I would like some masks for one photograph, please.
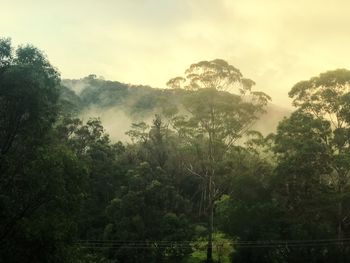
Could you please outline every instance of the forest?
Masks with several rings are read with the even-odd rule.
[[[59,70],[51,64],[44,52],[30,44],[14,46],[9,38],[0,38],[0,263],[120,263],[159,262],[206,263],[333,262],[350,262],[350,71],[346,69],[330,70],[300,81],[290,88],[288,95],[293,99],[293,111],[280,117],[275,129],[264,128],[271,123],[271,100],[270,95],[255,89],[255,82],[242,74],[240,70],[223,59],[195,62],[184,70],[184,75],[170,79],[164,89],[130,85],[106,80],[93,74],[78,80],[61,79]],[[97,112],[108,111],[113,106],[123,108],[124,120],[110,110],[108,132]]]

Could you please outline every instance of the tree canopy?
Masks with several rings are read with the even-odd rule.
[[[348,262],[350,258],[349,240],[350,174],[350,103],[349,98],[350,72],[345,69],[329,71],[294,85],[289,94],[294,100],[295,111],[280,122],[275,133],[264,136],[251,127],[264,113],[271,97],[254,89],[255,82],[243,76],[239,69],[220,59],[191,64],[182,76],[169,80],[167,90],[154,90],[149,87],[139,87],[104,80],[93,74],[79,81],[61,81],[59,72],[49,61],[44,53],[31,45],[13,47],[10,39],[0,39],[0,262],[41,262],[98,263],[178,262],[189,263],[214,262]],[[126,134],[130,139],[124,142],[112,140],[100,118],[81,118],[81,111],[96,104],[107,110],[112,105],[129,105],[130,112],[145,111],[154,114],[152,120],[141,112],[137,114],[140,121],[132,124]],[[66,83],[86,85],[79,91],[75,91]]]

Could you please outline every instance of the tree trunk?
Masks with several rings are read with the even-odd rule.
[[[342,239],[343,237],[343,199],[343,180],[340,180],[338,188],[338,194],[340,199],[338,202],[338,213],[337,217],[338,221],[337,223],[338,223],[337,229],[338,235],[338,239]],[[342,242],[339,243],[342,245]]]
[[[211,263],[213,262],[212,255],[213,246],[212,243],[213,227],[214,209],[213,195],[212,182],[212,175],[209,176],[208,195],[209,206],[208,225],[208,237],[207,256],[207,263]]]
[[[338,206],[338,239],[342,239],[343,238],[342,221],[342,213],[343,215],[342,209],[343,211],[342,206],[342,201],[339,201]]]

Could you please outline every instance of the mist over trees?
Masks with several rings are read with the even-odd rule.
[[[190,65],[184,75],[167,81],[168,89],[155,89],[145,86],[134,86],[105,80],[92,75],[80,80],[61,80],[58,69],[52,66],[42,51],[30,45],[14,47],[9,39],[0,39],[0,262],[75,262],[79,263],[142,262],[348,262],[350,258],[349,240],[350,170],[350,70],[340,69],[326,72],[294,85],[289,93],[295,107],[295,111],[280,121],[274,134],[261,133],[254,129],[264,125],[265,112],[269,110],[270,96],[254,89],[254,81],[244,77],[240,70],[222,59],[203,61]],[[87,116],[95,109],[109,111],[110,121],[117,123],[108,130],[119,129],[127,140],[111,139],[101,119]]]
[[[174,111],[183,115],[188,114],[183,104],[184,98],[189,91],[182,89],[157,89],[146,86],[140,86],[125,84],[115,81],[108,81],[94,75],[90,75],[81,79],[63,79],[61,83],[63,84],[61,98],[65,103],[65,110],[72,110],[82,119],[86,121],[91,117],[99,117],[105,129],[109,134],[112,141],[130,141],[130,138],[125,134],[130,128],[132,124],[143,121],[150,125],[156,114],[171,115]],[[275,132],[279,121],[284,117],[291,115],[291,109],[280,107],[269,102],[265,108],[266,114],[261,114],[254,123],[252,128],[261,132],[262,134],[267,135],[272,132]]]

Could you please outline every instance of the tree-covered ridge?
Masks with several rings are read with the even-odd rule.
[[[121,134],[127,131],[132,123],[144,120],[147,120],[149,124],[155,114],[170,115],[179,111],[184,114],[189,114],[185,110],[182,104],[183,99],[190,92],[183,89],[176,88],[172,89],[167,88],[163,89],[152,88],[148,86],[141,86],[125,84],[115,81],[108,81],[94,75],[91,75],[81,79],[71,80],[66,79],[62,80],[62,84],[65,88],[62,92],[62,99],[66,101],[66,110],[73,106],[74,110],[82,115],[79,116],[88,116],[92,114],[93,116],[100,117],[103,123],[114,140],[121,140],[126,139]],[[260,117],[254,125],[254,128],[266,135],[272,132],[275,132],[278,122],[290,114],[290,110],[269,103],[266,108],[266,113],[262,113]],[[110,127],[112,122],[118,122],[118,118],[113,120],[110,113],[114,113],[116,115],[121,114],[123,119],[127,122],[128,125],[121,124],[119,128],[124,130],[114,136],[115,131]]]
[[[79,108],[82,108],[92,106],[96,106],[104,108],[115,107],[123,107],[130,115],[143,113],[148,114],[157,108],[161,107],[165,102],[169,102],[169,97],[176,102],[182,94],[179,92],[174,94],[174,92],[168,90],[154,89],[148,86],[138,86],[125,84],[115,81],[107,81],[102,78],[98,78],[94,75],[90,75],[80,80],[63,80],[62,85],[67,87],[74,92],[76,96],[74,97],[72,93],[68,94],[63,94],[63,97],[68,100],[75,100]]]
[[[349,185],[350,106],[349,95],[350,71],[343,69],[329,71],[295,85],[289,94],[293,100],[297,110],[280,122],[275,133],[265,136],[252,128],[268,108],[269,96],[255,89],[254,82],[246,77],[236,68],[223,60],[202,61],[189,66],[183,76],[173,78],[168,83],[170,89],[161,90],[148,87],[127,85],[90,76],[80,80],[61,80],[57,69],[52,66],[43,52],[30,45],[13,47],[9,39],[0,39],[0,262],[67,262],[71,263],[146,262],[348,262],[350,258],[349,239],[350,190]],[[95,106],[101,109],[120,107],[130,116],[137,115],[140,121],[131,124],[125,136],[130,138],[128,142],[112,140],[100,118],[79,119],[83,111]]]

